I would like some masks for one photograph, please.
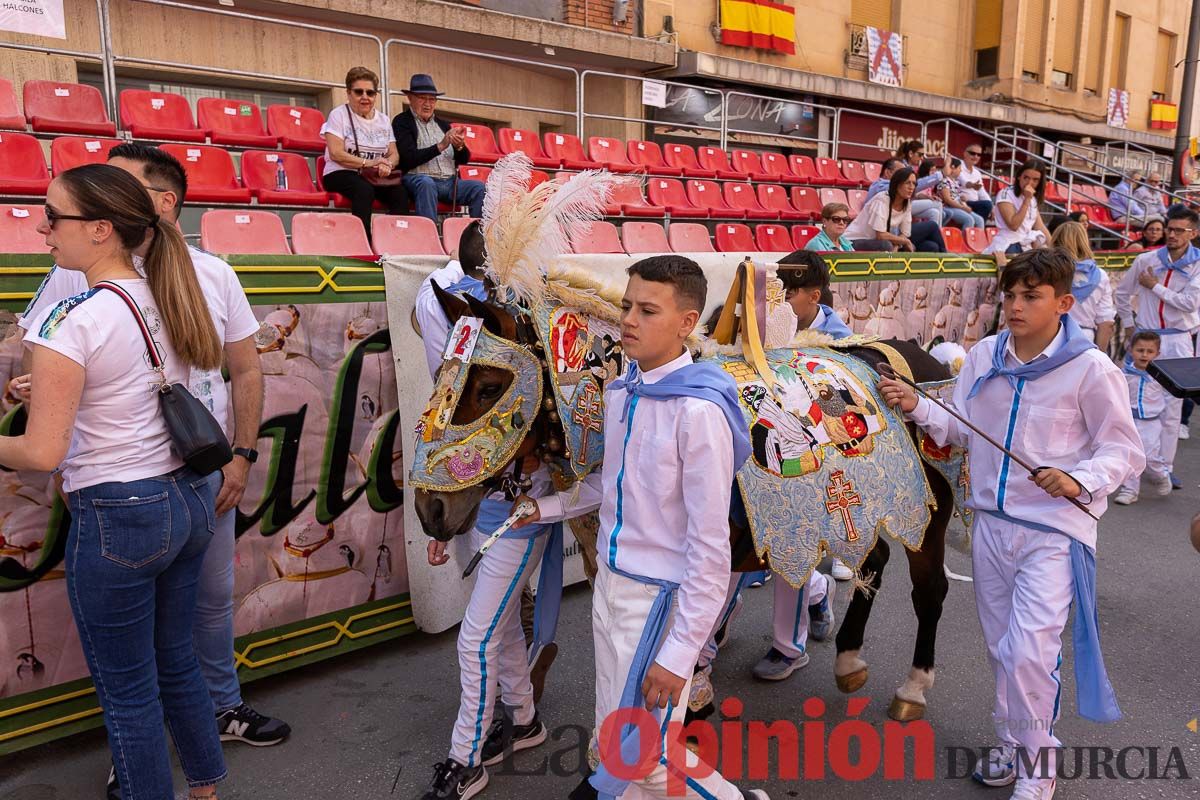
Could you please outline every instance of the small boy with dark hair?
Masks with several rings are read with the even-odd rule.
[[[1095,595],[1096,520],[1064,498],[1076,498],[1098,517],[1106,510],[1106,496],[1146,464],[1120,371],[1069,318],[1074,261],[1060,248],[1031,250],[1013,258],[1000,278],[1008,330],[984,339],[969,351],[952,398],[953,409],[996,441],[1039,468],[1030,476],[1011,458],[929,399],[917,397],[909,385],[888,378],[880,382],[881,395],[889,405],[900,408],[941,446],[952,443],[968,448],[971,458],[971,507],[976,510],[972,554],[977,609],[995,678],[993,722],[1000,744],[973,777],[988,786],[1015,785],[1013,800],[1051,800],[1055,790],[1055,722],[1060,709],[1061,635],[1073,600],[1076,606],[1074,646],[1078,709],[1083,717],[1108,722],[1121,717],[1099,650]]]
[[[626,375],[605,388],[604,465],[576,489],[536,500],[538,511],[517,525],[565,519],[599,508],[598,571],[594,584],[592,613],[596,671],[596,737],[603,731],[619,734],[600,744],[598,771],[571,796],[582,797],[594,790],[602,798],[618,797],[632,784],[631,796],[735,799],[768,797],[761,789],[742,792],[717,772],[699,768],[696,755],[668,741],[661,761],[647,765],[643,778],[621,779],[613,771],[620,761],[631,768],[638,756],[638,726],[613,725],[614,714],[643,708],[655,715],[655,731],[667,732],[667,721],[682,723],[694,667],[722,606],[730,576],[729,505],[734,476],[751,450],[734,380],[714,362],[694,363],[685,343],[696,327],[705,304],[707,282],[697,263],[676,254],[646,258],[632,265],[622,303],[621,344],[630,363]],[[687,764],[669,761],[682,750]]]
[[[1171,484],[1167,466],[1161,455],[1161,416],[1166,405],[1167,393],[1146,371],[1150,362],[1158,357],[1161,349],[1161,337],[1153,331],[1138,331],[1133,335],[1123,370],[1128,387],[1131,410],[1146,456],[1146,475],[1156,496],[1168,496],[1171,492]],[[1142,472],[1130,474],[1114,497],[1114,503],[1128,505],[1138,501]]]

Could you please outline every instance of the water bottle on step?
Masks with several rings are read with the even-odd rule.
[[[288,188],[288,178],[282,159],[277,160],[276,179],[276,191],[286,191]]]

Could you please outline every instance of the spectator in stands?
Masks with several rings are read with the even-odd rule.
[[[1080,224],[1087,228],[1090,224],[1090,218],[1088,214],[1085,210],[1077,210],[1067,214],[1064,221],[1075,222]]]
[[[1159,175],[1152,173],[1146,179],[1146,183],[1136,188],[1133,194],[1134,199],[1142,205],[1146,213],[1147,222],[1155,218],[1165,219],[1167,215],[1167,209],[1161,187],[1161,179]]]
[[[805,245],[804,249],[811,251],[852,251],[854,247],[844,234],[851,220],[849,209],[847,205],[840,203],[829,203],[824,205],[821,212],[822,220],[822,230]]]
[[[1156,249],[1165,245],[1165,224],[1157,219],[1147,223],[1143,230],[1140,240],[1132,242],[1124,249],[1128,251],[1136,251]]]
[[[895,157],[914,170],[918,170],[925,157],[925,148],[923,143],[918,140],[909,140],[901,143],[895,153]]]
[[[407,214],[409,199],[399,176],[395,173],[399,160],[394,136],[386,116],[375,108],[378,91],[378,77],[372,70],[362,66],[350,69],[345,78],[347,103],[331,111],[320,131],[326,142],[325,159],[322,180],[325,189],[343,195],[351,202],[352,212],[362,222],[369,239],[371,234],[370,219],[374,202],[379,199],[391,214]]]
[[[1143,204],[1135,199],[1135,192],[1141,181],[1142,173],[1135,170],[1121,180],[1109,193],[1109,203],[1112,214],[1115,221],[1123,224],[1127,222],[1134,227],[1142,227],[1152,218]],[[1153,218],[1162,219],[1161,215]]]
[[[982,145],[972,143],[964,151],[963,166],[958,178],[961,199],[969,205],[971,210],[985,220],[991,216],[993,205],[990,195],[984,185],[984,176],[978,165],[982,157]]]
[[[414,200],[416,213],[436,221],[438,201],[452,205],[452,212],[462,205],[468,206],[470,215],[475,218],[481,217],[485,186],[480,180],[459,180],[457,167],[470,161],[470,152],[465,143],[465,129],[436,117],[437,98],[443,93],[438,92],[430,75],[417,73],[410,78],[410,87],[404,92],[410,106],[393,119],[392,125],[400,155],[400,166],[405,172],[404,185]]]
[[[49,186],[40,232],[52,248],[59,268],[83,273],[89,290],[42,310],[29,326],[25,340],[33,349],[29,419],[22,435],[0,437],[0,462],[8,468],[55,472],[71,515],[64,560],[71,610],[103,715],[113,759],[125,798],[173,798],[172,766],[162,722],[166,721],[193,798],[216,798],[214,786],[227,776],[212,701],[193,647],[198,577],[212,534],[216,496],[210,479],[189,467],[176,455],[155,388],[161,382],[187,384],[190,370],[220,370],[223,350],[183,236],[170,217],[158,214],[149,192],[132,174],[109,164],[89,164],[64,171]],[[156,374],[148,360],[144,317],[153,321],[154,343],[166,371]],[[148,242],[140,274],[132,256]]]
[[[996,196],[994,216],[998,232],[984,253],[1017,253],[1025,250],[1048,246],[1050,235],[1040,214],[1039,207],[1044,195],[1046,181],[1044,168],[1040,161],[1031,158],[1022,164],[1017,174],[1017,185],[1006,187]]]
[[[927,197],[914,199],[912,207],[912,214],[915,219],[933,222],[940,228],[942,220],[940,204]],[[868,201],[878,194],[886,191],[889,187],[891,178],[895,171],[905,166],[906,162],[898,158],[890,158],[883,161],[880,179],[873,182],[868,191]],[[936,184],[939,178],[935,175],[931,176],[927,174],[923,179],[918,176],[917,191],[931,190]],[[923,148],[920,153],[923,157]]]
[[[984,228],[984,219],[977,213],[962,199],[959,179],[962,168],[962,161],[957,158],[951,158],[941,174],[942,178],[935,187],[937,198],[943,205],[943,221],[947,224],[955,224],[961,228]]]
[[[903,167],[892,172],[887,192],[877,194],[868,201],[846,231],[845,237],[853,243],[856,250],[869,249],[876,242],[886,243],[889,248],[907,251],[945,252],[946,248],[938,226],[931,222],[913,223],[911,211],[911,201],[917,185],[916,173],[909,167]]]

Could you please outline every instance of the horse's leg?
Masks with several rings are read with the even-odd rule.
[[[920,719],[924,714],[926,706],[925,692],[933,687],[936,636],[948,584],[944,566],[946,529],[954,508],[951,490],[943,477],[927,465],[925,470],[937,501],[937,509],[933,512],[920,550],[907,552],[912,586],[912,601],[918,624],[912,667],[907,678],[897,690],[889,708],[889,717],[904,722]]]
[[[881,535],[859,569],[862,575],[868,582],[871,592],[865,593],[856,588],[836,637],[835,679],[840,690],[847,693],[858,691],[868,681],[868,665],[860,657],[866,624],[871,612],[875,596],[882,584],[882,575],[890,555],[890,547]]]

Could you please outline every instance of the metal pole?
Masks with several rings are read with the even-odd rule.
[[[1183,173],[1184,160],[1188,154],[1192,120],[1192,109],[1195,101],[1197,60],[1200,53],[1200,0],[1196,0],[1192,5],[1180,101],[1180,112],[1175,143],[1171,186],[1176,190],[1184,188]]]

